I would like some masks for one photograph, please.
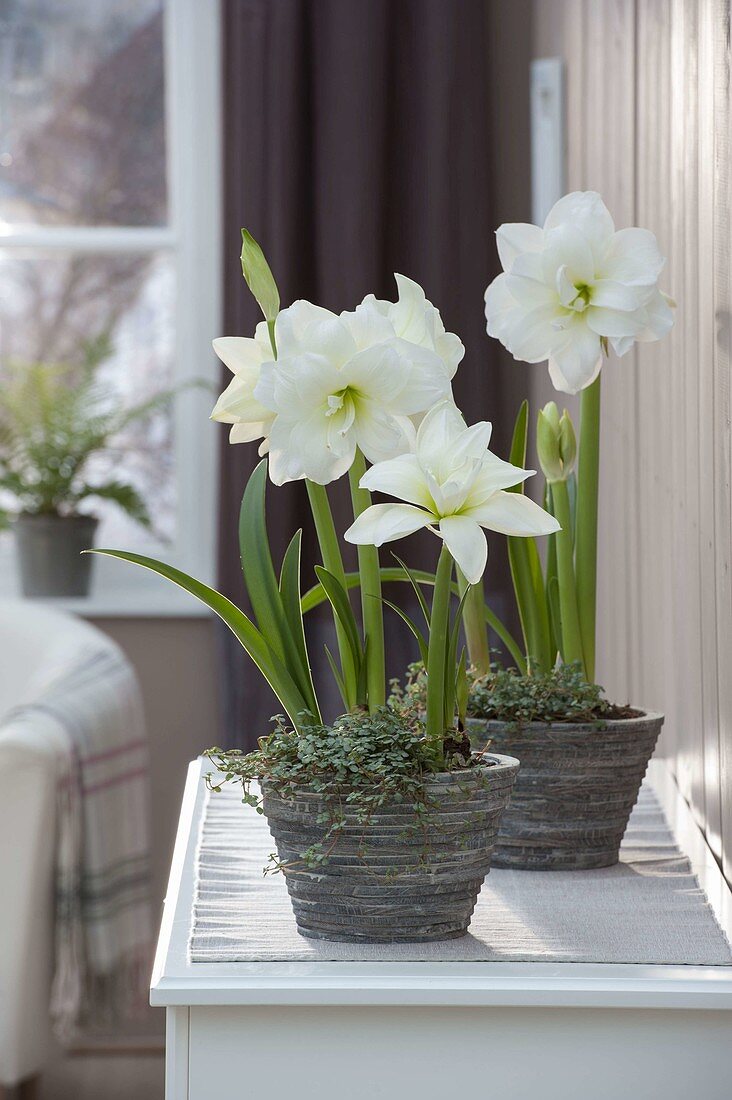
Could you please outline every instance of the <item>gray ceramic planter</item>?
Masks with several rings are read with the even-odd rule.
[[[316,819],[326,809],[319,796],[303,788],[294,798],[282,799],[265,780],[262,784],[264,809],[282,863],[298,929],[306,937],[351,942],[425,942],[456,938],[466,933],[483,880],[488,873],[499,821],[507,803],[519,769],[518,760],[489,753],[493,766],[435,775],[425,783],[429,814],[425,827],[418,826],[416,815],[405,804],[386,807],[363,826],[351,816],[326,862],[316,870],[306,869],[301,854],[323,837],[326,827]]]
[[[40,515],[20,515],[14,522],[15,540],[23,594],[29,597],[83,597],[89,594],[91,577],[92,555],[83,555],[82,551],[92,546],[98,521],[95,517],[86,515],[65,517]]]
[[[489,745],[491,750],[513,754],[520,760],[521,768],[509,807],[503,817],[492,863],[497,867],[536,870],[591,869],[617,864],[620,844],[663,723],[663,715],[648,712],[639,717],[598,724],[532,723],[520,728],[495,721],[469,719],[468,730],[474,748]]]

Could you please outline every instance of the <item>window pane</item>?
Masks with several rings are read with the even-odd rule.
[[[0,372],[35,363],[81,365],[94,348],[104,348],[97,374],[105,406],[122,410],[145,401],[171,385],[174,337],[174,274],[169,254],[84,255],[0,250]],[[96,485],[111,479],[128,482],[140,492],[153,519],[154,531],[148,534],[112,503],[90,499],[83,509],[99,515],[102,520],[98,541],[103,544],[144,550],[174,540],[176,499],[173,465],[173,415],[170,403],[156,409],[148,419],[130,424],[115,440],[115,452],[91,460],[84,477]]]
[[[0,7],[0,220],[10,225],[162,225],[166,220],[166,198],[162,0],[6,0]]]

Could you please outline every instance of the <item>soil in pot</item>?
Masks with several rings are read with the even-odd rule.
[[[517,756],[522,766],[507,810],[503,816],[493,858],[493,866],[532,870],[578,870],[610,866],[618,862],[620,844],[663,723],[663,715],[633,710],[630,717],[605,718],[587,722],[533,722],[522,724],[476,719],[467,720],[472,745]]]
[[[14,522],[15,541],[23,594],[28,597],[83,597],[89,594],[93,556],[81,553],[93,545],[98,520],[94,516],[20,515]]]
[[[466,934],[483,880],[489,870],[498,827],[519,770],[518,760],[490,753],[474,767],[429,775],[424,781],[424,814],[403,803],[382,806],[365,823],[345,806],[342,825],[319,866],[308,865],[305,854],[323,839],[331,809],[321,796],[304,786],[282,797],[268,780],[262,781],[263,807],[275,840],[299,932],[307,937],[350,942],[423,942],[455,938]]]

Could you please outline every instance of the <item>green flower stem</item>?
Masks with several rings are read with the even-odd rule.
[[[371,545],[358,545],[359,572],[361,577],[361,592],[364,635],[366,650],[366,679],[369,710],[372,714],[376,708],[384,705],[386,700],[385,679],[385,650],[380,565],[378,548]],[[358,449],[349,473],[354,519],[371,505],[371,495],[369,491],[358,486],[367,466],[363,455]]]
[[[438,767],[443,765],[443,741],[445,730],[444,703],[447,648],[449,644],[450,626],[450,603],[453,560],[447,548],[443,545],[437,567],[433,597],[428,647],[426,717],[426,738]]]
[[[462,618],[470,663],[480,676],[485,675],[490,671],[490,652],[485,614],[485,600],[482,580],[478,585],[469,586],[468,582],[459,568],[456,568],[457,580],[460,597],[470,587],[463,606]]]
[[[584,660],[578,611],[573,559],[573,546],[569,498],[566,481],[552,482],[552,497],[555,516],[562,529],[552,536],[556,541],[556,548],[562,642],[563,647],[562,656],[565,663],[580,662],[584,669]]]
[[[595,672],[596,586],[599,471],[601,393],[601,375],[595,381],[582,391],[577,489],[576,537],[576,567],[577,599],[587,680],[593,683]]]
[[[326,487],[306,479],[307,490],[324,567],[339,581],[345,591],[347,591],[346,575]],[[339,655],[345,683],[352,686],[356,684],[357,674],[346,630],[338,617],[334,613],[334,621]],[[355,689],[349,703],[350,708],[356,705]]]

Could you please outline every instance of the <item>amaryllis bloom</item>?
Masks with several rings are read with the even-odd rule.
[[[340,316],[301,300],[279,314],[276,325],[278,360],[263,362],[253,398],[274,416],[269,431],[269,475],[276,485],[306,477],[323,485],[343,475],[352,465],[357,447],[374,463],[407,450],[415,434],[410,418],[425,411],[451,394],[450,381],[438,353],[392,336],[375,342],[363,339],[353,315]]]
[[[363,512],[345,533],[346,541],[380,546],[426,527],[443,538],[455,561],[470,583],[478,583],[485,569],[487,558],[487,544],[483,528],[518,536],[532,536],[552,533],[560,529],[557,521],[524,494],[504,491],[522,482],[535,472],[516,467],[502,460],[487,449],[491,434],[491,423],[480,422],[468,427],[454,403],[445,400],[426,414],[417,432],[415,451],[374,465],[361,479],[361,487],[389,494],[407,503],[388,503],[372,505]]]
[[[229,437],[231,443],[251,442],[266,437],[259,453],[265,453],[267,445],[266,439],[274,418],[272,411],[261,405],[254,396],[254,390],[259,380],[262,363],[272,358],[272,350],[266,322],[262,321],[257,325],[254,338],[236,337],[221,337],[213,341],[214,351],[235,376],[220,396],[211,415],[211,419],[232,425]]]
[[[674,302],[658,288],[658,279],[665,262],[654,235],[646,229],[629,228],[618,231],[599,194],[592,192],[574,192],[558,201],[548,215],[543,228],[525,223],[503,224],[497,231],[498,252],[504,271],[486,288],[485,307],[488,334],[500,340],[517,360],[533,363],[547,360],[554,388],[569,393],[578,393],[596,378],[602,365],[603,339],[619,355],[625,354],[636,341],[655,341],[672,328]]]
[[[392,302],[376,299],[374,295],[368,295],[353,313],[341,315],[350,325],[361,346],[395,337],[405,342],[434,351],[443,361],[448,376],[451,380],[466,351],[457,334],[447,332],[438,309],[428,300],[422,287],[406,276],[396,273],[394,277],[398,287],[398,301]]]

